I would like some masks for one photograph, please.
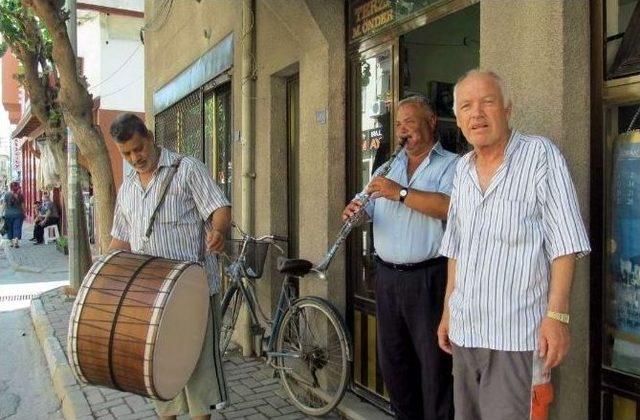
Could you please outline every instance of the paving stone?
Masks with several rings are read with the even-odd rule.
[[[260,413],[258,413],[247,417],[247,420],[268,420],[268,417]]]
[[[157,415],[154,410],[144,410],[142,411],[134,412],[134,413],[126,415],[119,416],[117,420],[134,420],[150,418],[156,419]]]
[[[274,398],[272,397],[278,398],[281,400],[283,399],[275,395],[273,391],[269,391],[267,392],[259,393],[246,396],[243,398],[247,401],[258,399],[263,399]],[[289,403],[284,403],[287,404]]]
[[[299,412],[298,408],[292,405],[288,405],[290,406],[283,407],[278,410],[283,414],[289,414],[295,412]]]
[[[289,406],[289,403],[281,398],[277,396],[272,396],[264,399],[269,403],[269,404],[275,408],[281,408],[287,406]]]
[[[246,379],[243,379],[240,381],[241,383],[249,388],[253,389],[258,387],[262,385],[261,384],[253,378],[250,377]]]
[[[237,385],[230,387],[233,391],[241,396],[245,397],[254,394],[253,390],[244,385],[240,384],[241,385]]]
[[[228,419],[245,418],[249,415],[257,413],[256,409],[252,408],[242,409],[244,410],[231,411],[229,412],[225,411],[224,416],[224,417]]]
[[[279,383],[275,383],[268,385],[260,386],[253,388],[253,391],[257,393],[261,393],[269,391],[275,391],[281,389],[282,385]]]
[[[239,374],[228,375],[226,378],[226,379],[228,383],[241,380],[242,379],[249,378],[253,377],[248,373],[243,373]]]
[[[96,417],[96,420],[115,420],[116,418],[111,414],[107,414],[102,416]]]
[[[146,401],[146,399],[140,396],[136,395],[131,395],[124,398],[124,399],[126,403],[134,412],[138,409],[146,409],[150,408],[150,403]]]
[[[111,413],[118,418],[125,415],[133,413],[130,407],[125,404],[121,404],[110,409]]]
[[[105,401],[104,403],[94,404],[91,405],[92,412],[93,411],[97,411],[105,409],[109,409],[116,406],[124,404],[124,400],[119,400],[115,400]]]
[[[105,398],[104,397],[100,391],[96,389],[90,389],[85,391],[86,398],[90,405],[97,404],[105,402]]]
[[[275,417],[281,415],[281,413],[273,407],[272,406],[267,404],[268,405],[262,405],[257,407],[258,411],[259,411],[269,418]],[[260,402],[264,403],[264,400]]]
[[[242,409],[254,407],[257,407],[265,404],[265,401],[261,399],[256,399],[254,400],[246,401],[231,405],[230,408],[231,409],[239,410]]]
[[[297,413],[294,413],[285,415],[282,416],[274,417],[273,420],[292,420],[304,418],[305,417],[301,414]]]

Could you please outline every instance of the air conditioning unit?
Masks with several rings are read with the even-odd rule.
[[[372,103],[371,108],[370,116],[378,116],[383,114],[387,112],[387,106],[384,101],[380,100],[379,100]]]

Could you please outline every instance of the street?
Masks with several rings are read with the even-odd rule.
[[[0,359],[0,419],[49,419],[54,420],[63,419],[60,409],[59,401],[54,393],[47,365],[31,322],[28,309],[19,309],[0,312],[0,348],[2,352]]]
[[[62,419],[59,402],[54,392],[48,367],[33,327],[28,308],[32,297],[44,291],[67,284],[68,272],[66,264],[66,257],[56,251],[54,245],[35,245],[23,239],[21,248],[17,249],[7,248],[4,240],[0,246],[0,350],[3,354],[0,358],[0,419]],[[33,226],[24,224],[23,238],[30,238]]]

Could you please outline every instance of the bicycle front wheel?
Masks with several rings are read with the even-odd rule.
[[[295,405],[304,413],[314,416],[321,416],[332,410],[340,401],[345,391],[349,378],[350,345],[342,320],[329,303],[319,298],[309,297],[297,300],[285,313],[279,330],[276,345],[277,365],[283,385]]]
[[[221,323],[220,340],[219,342],[221,355],[224,356],[232,337],[236,322],[239,316],[243,301],[243,294],[237,285],[232,285],[227,291],[224,296],[221,305],[222,322]]]

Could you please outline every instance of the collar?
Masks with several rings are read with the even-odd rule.
[[[445,156],[447,152],[443,147],[440,142],[441,141],[437,141],[429,152],[425,158],[426,159],[432,159],[434,153],[439,155],[441,156]],[[403,148],[397,157],[403,160],[408,160],[408,156],[406,150]]]
[[[170,167],[177,158],[176,154],[161,146],[157,146],[160,150],[160,155],[157,167],[154,171],[155,174],[158,170],[163,167]],[[127,175],[131,179],[137,179],[138,172],[134,169]]]

